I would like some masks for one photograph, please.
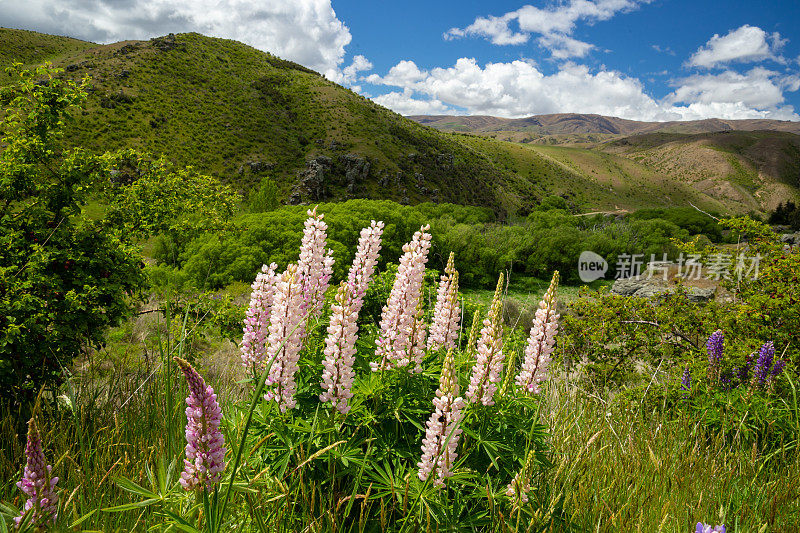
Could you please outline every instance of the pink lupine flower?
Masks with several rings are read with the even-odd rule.
[[[427,224],[415,233],[411,241],[403,246],[404,253],[400,260],[397,274],[389,297],[383,309],[379,333],[376,342],[376,357],[379,361],[370,363],[373,371],[407,366],[409,362],[410,339],[415,315],[414,311],[420,296],[431,238]]]
[[[426,353],[425,349],[426,343],[427,327],[424,320],[423,300],[421,294],[417,306],[414,313],[414,318],[410,327],[409,348],[408,356],[402,360],[405,364],[400,366],[404,366],[414,362],[413,373],[420,373],[423,371],[422,364]]]
[[[297,275],[302,287],[302,294],[304,295],[303,310],[310,319],[318,316],[324,302],[324,297],[329,285],[334,262],[331,249],[325,250],[327,239],[327,224],[323,221],[324,215],[316,213],[316,208],[307,212],[309,218],[305,221],[305,225],[297,268]]]
[[[494,404],[494,396],[500,383],[504,360],[501,317],[502,305],[502,288],[504,277],[501,272],[488,315],[484,321],[477,347],[477,358],[471,374],[470,383],[466,396],[472,402],[479,402],[488,406]]]
[[[418,466],[419,470],[418,477],[424,482],[434,475],[434,486],[440,487],[444,486],[444,480],[452,476],[451,469],[457,457],[456,451],[461,432],[460,423],[463,415],[464,401],[459,395],[458,378],[455,371],[453,351],[450,349],[444,361],[440,378],[440,385],[433,400],[435,409],[427,423],[427,429],[421,448],[423,453]]]
[[[348,282],[352,309],[356,314],[360,312],[368,286],[378,261],[379,252],[381,248],[381,242],[384,224],[381,220],[377,222],[373,220],[369,228],[365,228],[361,230],[358,246],[353,263],[348,274]]]
[[[264,398],[269,401],[274,399],[282,412],[295,407],[296,403],[294,397],[296,387],[295,378],[305,329],[304,298],[301,282],[298,278],[298,265],[290,264],[282,275],[276,286],[270,323],[265,359],[272,362],[268,378],[269,389]]]
[[[21,515],[14,520],[18,527],[29,512],[30,520],[28,524],[42,528],[55,522],[58,504],[58,496],[55,489],[59,477],[51,477],[52,465],[47,465],[42,446],[42,441],[34,418],[30,418],[28,425],[28,433],[25,451],[26,461],[22,478],[16,485],[28,497]]]
[[[219,428],[222,418],[222,413],[214,391],[188,362],[178,357],[173,357],[175,361],[181,369],[187,381],[189,392],[186,411],[187,421],[185,433],[187,443],[185,449],[184,470],[181,475],[180,483],[186,491],[202,489],[211,491],[220,478],[225,466],[225,440]]]
[[[347,400],[353,396],[351,389],[355,375],[353,367],[358,328],[357,324],[358,312],[354,310],[354,304],[350,297],[350,286],[343,282],[337,291],[325,342],[322,379],[321,384],[323,392],[319,397],[321,402],[330,402],[335,409],[344,414],[351,410]]]
[[[428,341],[428,349],[433,350],[455,348],[458,335],[460,316],[460,309],[458,303],[458,273],[454,265],[454,253],[451,252],[445,271],[445,275],[441,276],[430,334]]]
[[[559,272],[555,271],[551,283],[537,309],[525,353],[525,358],[521,370],[516,379],[516,384],[522,393],[538,393],[540,389],[539,384],[546,379],[558,329],[558,322],[559,316],[556,312],[556,294],[559,278]]]
[[[241,348],[241,357],[245,368],[257,368],[263,364],[266,350],[266,343],[269,332],[269,326],[275,288],[279,276],[275,272],[277,265],[273,263],[268,266],[263,265],[251,287],[252,289],[249,306],[245,318]]]
[[[529,501],[528,495],[531,491],[531,485],[530,485],[533,468],[534,455],[533,450],[529,451],[524,465],[517,473],[507,487],[505,493],[507,497],[511,498],[515,505],[519,506]]]

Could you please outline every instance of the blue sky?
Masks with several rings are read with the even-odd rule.
[[[743,1],[681,0],[551,0],[485,2],[470,0],[409,1],[299,0],[171,0],[29,0],[24,3],[0,0],[0,20],[6,26],[70,35],[99,42],[150,37],[170,32],[192,31],[236,39],[316,69],[328,77],[403,114],[441,113],[484,114],[512,117],[561,112],[587,112],[644,120],[669,120],[711,118],[768,118],[800,120],[800,0]]]

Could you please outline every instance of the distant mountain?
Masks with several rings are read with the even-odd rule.
[[[644,122],[591,114],[557,114],[536,115],[525,118],[513,119],[485,116],[417,115],[408,117],[425,125],[444,131],[454,131],[486,134],[498,132],[523,132],[544,136],[548,135],[591,134],[628,136],[638,134],[663,132],[692,134],[725,131],[751,131],[764,130],[786,132],[800,134],[800,122],[757,119],[737,120],[710,119],[691,121]]]
[[[798,193],[790,177],[800,158],[790,140],[754,143],[755,148],[721,147],[735,155],[736,165],[677,170],[667,165],[670,149],[702,154],[702,139],[693,144],[674,139],[630,140],[628,144],[597,144],[606,140],[620,141],[644,123],[586,115],[551,115],[511,121],[489,117],[428,117],[427,122],[439,128],[449,120],[465,132],[478,132],[480,136],[438,131],[392,112],[298,64],[287,61],[237,42],[194,34],[169,35],[145,41],[127,41],[105,45],[20,30],[0,29],[0,69],[17,60],[29,66],[47,60],[64,69],[63,76],[75,79],[90,78],[88,104],[68,125],[65,142],[99,151],[131,146],[217,176],[246,193],[266,177],[275,180],[288,204],[352,198],[376,198],[411,203],[428,201],[487,206],[502,216],[524,215],[543,197],[552,193],[565,197],[576,210],[591,211],[692,204],[726,213],[768,209],[778,195]],[[579,147],[538,145],[528,137],[544,131],[575,132],[563,134],[585,143],[589,135],[597,138]],[[735,194],[698,180],[701,176],[715,184],[738,183]],[[785,154],[758,158],[751,152],[763,147]],[[509,124],[529,131],[491,130]]]

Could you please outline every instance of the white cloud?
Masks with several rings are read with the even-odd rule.
[[[732,62],[755,62],[770,59],[781,61],[783,60],[774,53],[787,42],[776,32],[770,35],[759,27],[744,25],[739,28],[731,31],[724,36],[714,35],[704,46],[700,48],[692,55],[687,64],[691,66],[709,68]]]
[[[29,0],[24,2],[0,2],[0,18],[5,26],[18,27],[50,33],[61,34],[104,43],[127,39],[145,39],[169,33],[195,31],[211,36],[234,39],[322,72],[337,68],[342,62],[346,47],[352,39],[349,30],[337,17],[329,0],[260,0],[256,2],[244,0]]]
[[[351,64],[343,69],[334,68],[324,72],[327,78],[337,83],[348,86],[352,89],[357,92],[361,90],[360,86],[354,85],[359,79],[359,73],[373,69],[373,65],[364,55],[357,55],[353,57]]]
[[[531,61],[521,60],[480,65],[472,58],[461,58],[451,67],[422,70],[413,61],[404,61],[393,67],[386,76],[371,75],[368,79],[371,83],[400,87],[403,92],[391,92],[373,100],[402,114],[433,114],[452,113],[452,109],[464,110],[465,114],[486,115],[516,118],[539,114],[572,112],[597,114],[645,121],[684,120],[716,117],[729,119],[750,118],[800,119],[791,106],[784,104],[783,91],[800,89],[800,79],[759,68],[740,74],[730,71],[715,75],[697,75],[680,80],[676,89],[664,100],[656,100],[647,94],[640,80],[612,70],[591,71],[587,66],[567,62],[555,73],[546,75]]]
[[[474,22],[465,28],[453,28],[444,34],[446,40],[470,36],[485,38],[497,45],[518,45],[527,43],[532,33],[540,35],[537,41],[539,45],[550,51],[554,58],[583,57],[592,49],[593,45],[579,41],[571,37],[578,21],[584,20],[589,23],[611,19],[618,12],[631,10],[651,0],[570,0],[565,3],[552,4],[544,8],[526,5],[517,10],[498,16],[477,17]],[[517,25],[518,31],[511,28],[513,21]]]
[[[440,101],[433,99],[419,99],[413,97],[413,91],[406,89],[402,92],[392,92],[373,98],[374,101],[380,105],[391,109],[403,115],[425,115],[448,114],[459,114],[451,108]]]

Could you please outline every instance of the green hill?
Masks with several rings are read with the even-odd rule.
[[[696,190],[693,183],[634,160],[627,152],[604,153],[594,150],[546,147],[490,140],[464,134],[441,132],[398,115],[304,67],[234,41],[189,34],[170,35],[145,41],[127,41],[105,45],[17,30],[0,29],[0,67],[17,60],[30,65],[47,60],[64,69],[63,75],[73,79],[90,78],[89,97],[86,107],[68,127],[66,142],[99,151],[128,147],[167,157],[179,165],[191,165],[247,192],[267,176],[274,180],[287,204],[360,198],[389,199],[404,203],[438,201],[490,207],[501,215],[523,214],[546,194],[563,194],[578,210],[589,211],[665,206],[692,200],[697,205],[720,210],[743,211],[743,204]]]

